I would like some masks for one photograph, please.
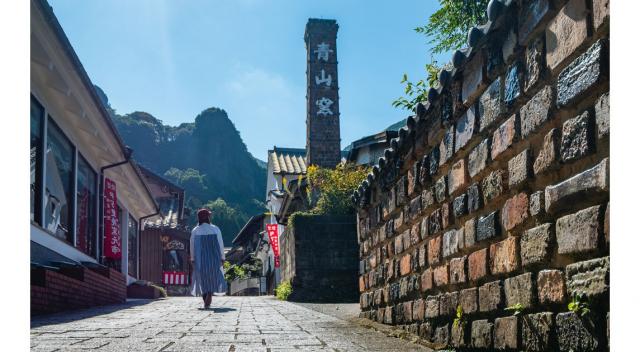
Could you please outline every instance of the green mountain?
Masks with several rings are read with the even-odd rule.
[[[114,122],[125,143],[134,150],[134,157],[138,163],[178,184],[185,189],[187,201],[186,206],[194,210],[206,205],[213,210],[213,222],[221,228],[227,247],[250,216],[265,211],[263,200],[266,184],[266,172],[264,164],[249,153],[237,130],[225,111],[214,107],[202,111],[193,122],[172,126],[165,125],[151,114],[138,111],[124,115],[118,115],[110,106],[106,96],[98,87],[98,92],[110,111]],[[193,210],[191,222],[195,223],[195,215]]]

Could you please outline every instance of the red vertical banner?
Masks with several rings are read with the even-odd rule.
[[[274,262],[275,268],[279,268],[280,266],[279,250],[278,231],[278,225],[276,224],[267,224],[266,226],[269,239],[270,242],[274,253]]]
[[[115,182],[105,177],[104,184],[104,253],[105,257],[113,259],[121,259],[122,255],[122,244],[117,207],[117,199],[116,186]]]

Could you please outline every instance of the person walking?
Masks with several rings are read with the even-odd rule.
[[[207,209],[201,209],[197,212],[198,224],[192,231],[190,241],[191,261],[193,269],[193,274],[192,295],[197,296],[202,296],[204,303],[204,308],[207,309],[211,306],[212,295],[215,293],[226,293],[227,289],[227,284],[224,277],[223,264],[225,258],[223,241],[220,229],[216,226],[211,224],[210,220],[211,212]]]

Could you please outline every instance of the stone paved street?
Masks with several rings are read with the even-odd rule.
[[[175,297],[162,300],[129,302],[124,305],[103,307],[80,311],[33,318],[31,329],[31,351],[67,351],[86,350],[109,351],[261,351],[289,351],[293,350],[318,351],[427,351],[430,350],[403,340],[391,337],[340,318],[340,314],[328,315],[301,305],[279,301],[271,297],[224,297],[214,298],[211,310],[203,310],[201,299],[193,297]],[[335,310],[345,310],[336,306]]]

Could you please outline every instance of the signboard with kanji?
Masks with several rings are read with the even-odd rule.
[[[122,259],[122,247],[121,230],[118,217],[116,185],[111,179],[105,178],[104,185],[104,257],[112,259]]]
[[[279,250],[278,233],[278,225],[276,224],[266,224],[269,241],[271,243],[272,249],[274,253],[274,262],[275,268],[279,268],[280,266]]]

